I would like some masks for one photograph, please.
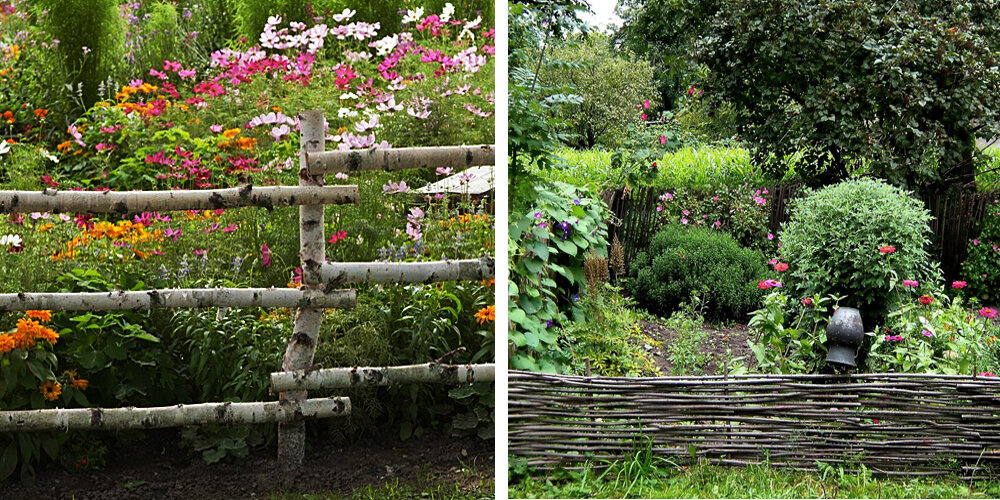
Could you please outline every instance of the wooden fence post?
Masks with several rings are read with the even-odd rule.
[[[321,288],[320,272],[325,259],[324,216],[324,205],[302,205],[300,209],[300,250],[302,273],[302,286],[309,290]],[[312,365],[317,340],[322,322],[323,309],[299,308],[296,313],[293,334],[285,353],[282,367],[284,371],[304,370]],[[325,176],[310,176],[305,153],[324,151],[325,119],[322,111],[303,111],[299,116],[300,128],[300,159],[299,186],[322,186],[325,182]],[[278,424],[278,460],[282,469],[287,471],[297,469],[303,462],[305,447],[305,424],[302,420]],[[285,404],[297,405],[307,398],[307,390],[280,392],[279,401]]]

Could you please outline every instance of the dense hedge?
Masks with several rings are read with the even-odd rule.
[[[767,277],[763,254],[758,251],[742,248],[730,235],[708,229],[671,225],[657,233],[652,239],[648,251],[639,253],[632,264],[628,289],[641,306],[656,314],[667,316],[696,292],[707,306],[706,313],[709,317],[741,320],[745,320],[748,314],[760,305],[761,293],[757,286],[758,281]]]

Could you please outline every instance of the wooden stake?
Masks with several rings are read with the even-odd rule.
[[[303,289],[316,290],[320,288],[320,271],[326,257],[324,231],[324,205],[302,205],[300,209],[300,251]],[[322,321],[323,309],[301,308],[296,313],[293,334],[285,353],[282,367],[284,371],[302,370],[311,367]],[[324,186],[324,176],[311,176],[308,171],[307,154],[324,151],[325,121],[322,111],[304,111],[300,116],[301,137],[299,186]],[[283,470],[288,471],[296,469],[302,465],[305,449],[305,429],[304,422],[279,423],[278,448],[278,459]],[[307,392],[303,390],[283,392],[279,394],[280,401],[295,405],[307,398]]]

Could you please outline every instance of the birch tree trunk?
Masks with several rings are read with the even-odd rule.
[[[363,151],[330,151],[306,154],[307,164],[311,175],[321,175],[340,172],[351,172],[359,170],[396,170],[416,168],[457,168],[495,164],[495,148],[491,145],[471,146],[427,147],[388,149],[371,149]]]
[[[411,383],[437,383],[455,385],[476,382],[491,382],[495,380],[495,364],[457,365],[448,365],[435,363],[413,365],[382,367],[364,367],[340,368],[271,373],[271,390],[282,391],[301,389],[314,390],[336,388],[348,388],[362,386],[384,386]]]
[[[320,418],[349,415],[351,410],[350,399],[345,397],[312,398],[303,402],[299,407],[278,402],[210,403],[142,408],[97,408],[8,411],[0,412],[0,432],[91,430],[145,429],[207,424],[253,424],[267,422],[287,422],[300,421],[305,418]]]
[[[0,294],[0,312],[34,310],[72,311],[147,310],[155,308],[198,308],[221,307],[244,308],[248,307],[285,308],[303,307],[316,308],[353,308],[356,304],[356,290],[333,290],[326,292],[319,290],[260,288],[239,289],[235,288],[215,289],[169,289],[145,291],[117,291],[101,293],[32,293]]]
[[[53,212],[77,212],[125,214],[152,211],[191,210],[209,210],[251,206],[269,208],[284,206],[323,204],[357,204],[359,200],[358,186],[278,186],[256,187],[247,185],[242,187],[210,190],[192,190],[105,192],[63,191],[48,189],[40,192],[18,191],[0,191],[0,213]]]
[[[359,282],[382,283],[429,283],[447,281],[471,281],[495,278],[495,267],[494,258],[484,257],[480,259],[397,263],[389,262],[353,262],[327,263],[322,266],[322,281],[330,287]]]
[[[320,290],[320,271],[325,259],[324,216],[324,205],[300,205],[300,255],[302,271],[302,285],[305,290]],[[322,321],[323,309],[299,308],[296,313],[293,335],[286,349],[282,366],[285,371],[302,370],[311,367]],[[322,111],[304,111],[300,116],[301,140],[299,186],[322,186],[325,181],[324,176],[309,176],[307,158],[308,153],[324,151],[325,119]],[[305,441],[305,422],[298,421],[279,424],[278,447],[278,460],[284,471],[291,471],[301,466],[304,457]],[[303,390],[280,392],[279,401],[293,406],[307,398],[307,392]]]

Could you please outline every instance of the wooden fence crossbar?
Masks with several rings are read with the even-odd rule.
[[[212,289],[170,289],[139,291],[122,291],[87,293],[16,293],[0,294],[0,312],[35,310],[74,311],[147,310],[155,308],[197,308],[220,307],[242,308],[253,307],[276,308],[354,308],[357,302],[356,290],[332,290],[327,292],[320,290],[261,288],[216,288]]]
[[[409,383],[437,383],[454,385],[477,382],[493,382],[495,378],[495,364],[480,364],[450,365],[435,363],[413,365],[380,367],[361,367],[312,370],[300,370],[292,372],[276,372],[271,374],[271,386],[273,391],[304,389],[310,390],[367,386],[384,386]]]
[[[478,166],[495,165],[495,148],[491,145],[477,145],[473,146],[425,147],[390,149],[371,149],[363,151],[332,151],[310,152],[304,155],[309,174],[315,176],[341,172],[351,172],[359,170],[394,170],[428,168],[456,168]]]
[[[24,191],[0,191],[0,213],[57,212],[128,214],[151,211],[193,210],[209,210],[252,206],[266,208],[301,205],[338,205],[359,203],[359,191],[357,186],[276,186],[256,187],[247,185],[243,187],[205,190],[139,191],[119,192],[63,191],[48,189],[40,192]]]
[[[341,263],[324,263],[321,270],[322,282],[332,286],[338,286],[349,283],[363,282],[374,283],[430,283],[448,281],[469,281],[491,279],[495,277],[495,263],[493,258],[486,257],[479,259],[419,262]]]
[[[0,432],[68,430],[107,430],[144,429],[209,424],[248,424],[297,421],[307,418],[323,418],[349,415],[351,411],[350,399],[345,397],[310,398],[296,406],[273,402],[220,403],[182,404],[166,407],[152,407],[53,409],[0,412]]]

